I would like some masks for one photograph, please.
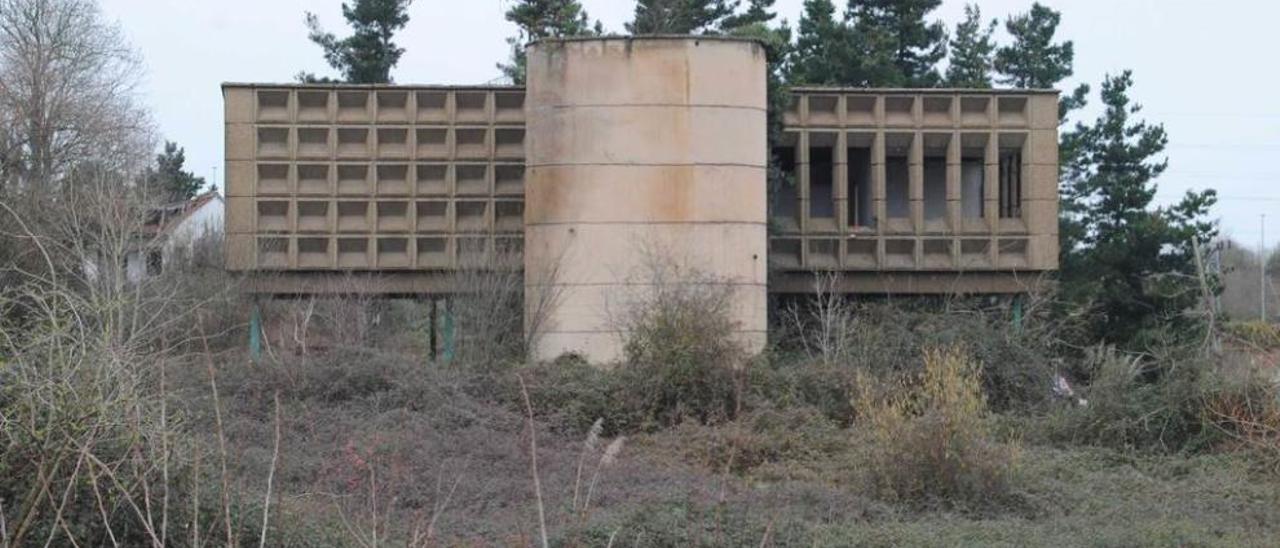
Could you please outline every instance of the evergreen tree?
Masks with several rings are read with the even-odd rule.
[[[865,78],[860,74],[861,62],[852,56],[852,34],[848,26],[834,17],[836,9],[831,0],[805,0],[803,13],[798,23],[797,36],[788,66],[787,80],[794,85],[865,85]]]
[[[316,16],[308,11],[306,15],[306,24],[309,30],[309,39],[323,49],[325,59],[330,66],[342,74],[343,81],[350,83],[388,83],[392,81],[390,71],[397,63],[405,50],[391,42],[395,32],[403,28],[409,20],[407,9],[412,0],[354,0],[342,4],[343,15],[353,31],[353,35],[340,39],[321,28]],[[305,82],[334,81],[326,78],[319,78],[310,73],[302,72],[297,75],[298,80]]]
[[[1010,16],[1007,20],[1005,26],[1013,41],[1010,45],[998,48],[995,59],[995,68],[1002,75],[1001,82],[1017,88],[1050,88],[1071,75],[1075,48],[1070,40],[1055,44],[1053,40],[1061,17],[1060,13],[1039,3],[1034,3],[1029,13]]]
[[[633,21],[625,25],[626,30],[633,35],[676,34],[694,34],[716,28],[721,21],[734,13],[737,3],[726,0],[638,0]]]
[[[1053,88],[1060,82],[1073,75],[1074,48],[1072,41],[1054,42],[1057,27],[1061,18],[1061,13],[1036,2],[1028,13],[1011,16],[1006,21],[1005,26],[1012,39],[1012,44],[997,49],[994,61],[995,71],[1001,75],[1000,82],[1018,88]],[[1064,122],[1070,112],[1084,106],[1089,87],[1083,83],[1059,101],[1059,119]]]
[[[943,81],[935,65],[946,54],[946,34],[941,22],[926,23],[924,17],[939,5],[941,0],[850,0],[842,20],[835,20],[835,7],[830,0],[806,0],[798,28],[797,43],[790,61],[791,69],[790,76],[795,83],[875,87],[936,86]]]
[[[721,21],[721,28],[727,31],[755,24],[766,24],[776,18],[776,13],[772,11],[776,0],[749,0],[748,7],[745,11],[739,14],[730,15]]]
[[[1143,335],[1166,326],[1183,333],[1189,320],[1185,313],[1200,297],[1192,240],[1204,246],[1216,236],[1216,223],[1206,219],[1210,208],[1216,201],[1215,191],[1189,192],[1177,205],[1153,208],[1157,179],[1167,166],[1167,159],[1158,159],[1168,143],[1163,127],[1135,119],[1141,108],[1129,99],[1132,77],[1129,71],[1103,81],[1101,97],[1105,110],[1092,125],[1078,124],[1072,135],[1078,152],[1066,168],[1067,178],[1062,199],[1063,223],[1061,273],[1064,297],[1091,314],[1092,338],[1141,350],[1145,346]]]
[[[145,176],[148,186],[162,195],[164,199],[175,202],[188,200],[194,197],[205,184],[205,180],[184,169],[185,159],[185,151],[174,142],[166,141],[163,152],[156,156],[155,165],[147,168]]]
[[[879,87],[931,87],[940,84],[942,79],[936,65],[946,54],[946,30],[941,22],[927,23],[924,18],[941,4],[941,0],[849,0],[846,12],[846,23],[852,26],[856,40],[855,46],[868,80],[867,85]]]
[[[544,38],[551,38],[602,34],[603,30],[598,20],[593,28],[588,22],[588,15],[577,0],[517,0],[506,13],[506,19],[519,27],[519,34],[507,40],[512,50],[510,64],[498,64],[498,68],[515,84],[519,85],[525,83],[526,69],[525,47],[527,43]]]
[[[950,54],[949,65],[946,72],[946,82],[948,86],[959,88],[991,88],[991,75],[995,45],[992,38],[997,23],[994,19],[984,26],[979,6],[969,3],[965,8],[965,19],[957,25],[955,33],[950,42]]]

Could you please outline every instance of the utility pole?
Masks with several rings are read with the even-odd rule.
[[[1260,235],[1259,250],[1260,272],[1260,316],[1263,323],[1267,322],[1266,302],[1267,300],[1267,272],[1266,274],[1267,260],[1265,242],[1265,227],[1266,213],[1260,215]]]

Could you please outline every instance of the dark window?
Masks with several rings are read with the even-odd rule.
[[[867,147],[848,148],[848,175],[847,188],[849,204],[848,209],[848,226],[874,226],[872,217],[873,205],[871,194],[871,149]]]
[[[967,218],[979,219],[984,217],[984,203],[985,167],[981,155],[963,156],[961,167],[961,201],[962,217]]]
[[[909,187],[909,169],[908,158],[904,155],[887,156],[885,165],[886,175],[886,215],[891,218],[905,218],[910,216]]]
[[[946,188],[947,178],[947,166],[945,156],[925,156],[923,164],[923,186],[924,218],[929,220],[942,219],[946,217],[947,201],[947,192]]]
[[[810,217],[817,218],[834,218],[833,174],[834,175],[833,151],[832,147],[816,146],[810,148],[809,181]]]
[[[1021,218],[1022,184],[1022,168],[1021,151],[1016,149],[1001,149],[999,168],[999,218]]]
[[[777,188],[773,189],[773,216],[777,218],[792,219],[796,218],[796,203],[797,199],[796,186],[796,147],[778,147],[774,151],[778,167],[782,175],[782,179],[779,183]]]
[[[163,257],[161,252],[157,250],[153,250],[146,253],[146,270],[148,275],[152,276],[156,276],[161,273],[163,266]]]

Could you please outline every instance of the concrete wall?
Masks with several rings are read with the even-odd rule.
[[[855,293],[1025,292],[1034,284],[1028,282],[1058,266],[1057,92],[1032,90],[883,90],[820,88],[794,89],[779,154],[793,159],[794,188],[772,196],[777,232],[771,236],[770,261],[779,278],[809,278],[812,270],[852,273],[860,281],[843,289]],[[783,292],[806,291],[805,286],[791,281],[770,289]],[[870,158],[869,171],[854,165],[860,154]],[[869,189],[870,204],[857,202],[859,190]],[[856,209],[871,215],[850,215]],[[825,184],[833,179],[834,193]]]
[[[535,348],[535,357],[549,359],[566,352],[579,352],[593,361],[606,362],[620,358],[622,339],[618,326],[633,304],[652,290],[654,268],[682,272],[681,276],[711,276],[700,282],[732,285],[733,313],[741,339],[754,351],[763,347],[766,327],[766,132],[765,59],[762,47],[754,42],[713,38],[667,38],[657,37],[545,41],[530,46],[528,62],[528,176],[526,181],[525,256],[527,300],[532,308],[550,302]],[[527,308],[527,320],[540,313]]]
[[[465,265],[490,263],[507,253],[518,255],[523,227],[524,90],[519,88],[329,85],[228,84],[223,86],[226,128],[226,264],[230,270],[288,273],[380,271],[445,272]]]
[[[795,184],[766,195],[765,58],[759,44],[731,39],[650,37],[547,41],[529,48],[529,87],[479,87],[247,84],[224,84],[226,147],[226,260],[230,270],[254,273],[248,290],[268,294],[344,293],[357,289],[328,280],[333,273],[370,273],[358,291],[405,295],[466,292],[452,273],[464,267],[524,268],[530,329],[544,334],[535,347],[541,359],[576,350],[602,362],[619,356],[618,318],[645,291],[649,267],[673,264],[717,277],[734,288],[739,334],[754,349],[765,342],[765,293],[811,292],[814,270],[844,273],[840,292],[872,294],[1014,293],[1035,290],[1044,274],[1057,268],[1057,92],[1000,90],[797,88],[785,119],[782,152],[789,149]],[[1017,172],[1016,194],[1000,181]],[[766,205],[772,198],[775,217],[766,221]]]

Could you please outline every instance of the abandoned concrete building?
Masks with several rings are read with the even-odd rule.
[[[534,350],[538,358],[550,358],[571,350],[603,362],[618,357],[622,345],[611,319],[654,256],[708,276],[699,282],[729,284],[741,337],[754,349],[764,346],[767,294],[812,292],[814,271],[840,272],[840,292],[869,294],[1016,294],[1034,289],[1043,273],[1057,268],[1057,92],[1046,90],[794,88],[774,157],[790,181],[769,189],[765,54],[754,41],[712,37],[624,37],[542,41],[529,46],[527,87],[225,84],[227,266],[251,276],[253,290],[268,294],[333,293],[333,273],[369,272],[375,281],[366,290],[401,295],[439,295],[463,291],[449,274],[463,268],[524,268],[526,303],[552,301]]]

